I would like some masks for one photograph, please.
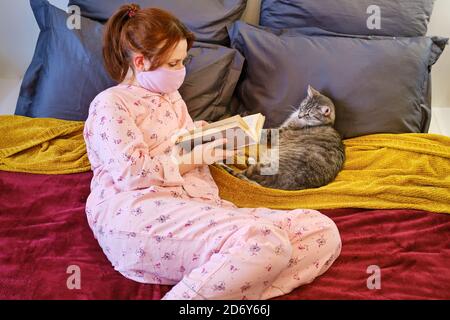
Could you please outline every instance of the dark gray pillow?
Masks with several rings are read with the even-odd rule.
[[[272,31],[238,22],[230,30],[232,45],[243,53],[246,60],[244,77],[238,86],[237,95],[242,105],[241,113],[263,113],[267,118],[266,127],[278,127],[290,114],[293,106],[298,106],[305,96],[309,84],[328,96],[335,102],[337,110],[336,129],[346,138],[377,133],[394,133],[423,132],[428,129],[430,109],[428,96],[430,67],[437,61],[448,39],[423,37],[409,38],[358,37],[318,36],[307,35],[296,29]]]
[[[86,120],[90,103],[98,93],[115,84],[110,78],[103,66],[101,41],[103,29],[102,24],[83,18],[81,30],[71,30],[65,25],[68,17],[65,12],[53,6],[44,0],[30,0],[35,17],[41,31],[37,43],[32,61],[24,76],[16,108],[15,114],[29,117],[52,118],[79,121]]]
[[[15,114],[30,117],[53,118],[77,121],[87,120],[89,105],[98,93],[116,84],[108,75],[103,65],[102,50],[102,40],[103,24],[86,18],[82,19],[80,30],[70,30],[66,27],[67,13],[51,5],[46,0],[30,0],[37,21],[41,30],[32,62],[25,75],[21,88]],[[187,66],[187,78],[180,92],[187,104],[191,115],[195,120],[204,119],[210,121],[216,120],[225,114],[241,72],[244,59],[238,51],[217,45],[196,43],[189,53],[191,59]]]
[[[181,0],[135,0],[131,1],[123,0],[70,0],[68,5],[76,5],[80,7],[83,16],[102,22],[106,22],[120,6],[131,2],[138,4],[143,8],[150,7],[158,7],[169,11],[176,15],[190,30],[194,32],[198,41],[220,44],[228,44],[229,40],[226,27],[241,18],[246,6],[247,0],[197,0],[193,1]]]
[[[434,0],[322,0],[318,1],[306,0],[262,0],[261,19],[261,25],[274,28],[318,27],[328,31],[348,34],[363,35],[402,36],[408,37],[423,36],[427,34],[427,26],[432,13]],[[372,30],[367,27],[367,20],[371,15],[366,12],[371,4],[380,7],[381,21],[381,28]]]
[[[180,91],[188,107],[191,117],[195,120],[200,120],[215,121],[222,117],[226,114],[241,74],[244,62],[244,58],[237,50],[213,44],[208,44],[196,42],[193,47],[188,53],[190,58],[187,64],[187,77]]]

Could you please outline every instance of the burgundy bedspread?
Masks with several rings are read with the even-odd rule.
[[[138,284],[125,278],[115,271],[105,257],[89,229],[85,216],[84,204],[89,192],[91,173],[51,176],[4,172],[0,170],[0,299],[160,299],[171,287],[166,286]],[[348,209],[322,211],[336,222],[340,230],[343,242],[343,248],[341,256],[326,274],[311,284],[300,288],[280,299],[450,299],[450,215],[408,210],[369,210]],[[367,267],[377,265],[381,271],[381,290],[371,290],[367,289]],[[81,271],[81,289],[69,290],[66,284],[69,275],[67,271],[70,266],[78,266]]]

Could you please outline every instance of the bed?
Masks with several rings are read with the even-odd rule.
[[[284,85],[275,76],[263,81],[263,74],[253,78],[247,75],[265,69],[260,66],[269,60],[289,61],[274,44],[282,43],[295,49],[308,43],[326,44],[347,42],[356,48],[351,53],[365,57],[364,47],[372,46],[376,60],[383,60],[386,50],[391,50],[389,63],[399,71],[391,72],[394,84],[390,92],[374,89],[391,86],[386,77],[374,77],[370,86],[378,94],[362,101],[350,93],[339,103],[348,117],[337,124],[346,138],[347,166],[334,182],[324,188],[292,192],[257,189],[221,171],[216,167],[210,167],[223,197],[241,206],[261,206],[279,209],[304,208],[317,209],[334,220],[340,231],[343,244],[341,255],[328,272],[313,282],[276,300],[347,299],[450,299],[450,138],[426,134],[430,123],[431,95],[430,69],[444,49],[448,39],[423,37],[431,10],[429,0],[418,1],[410,10],[426,10],[413,15],[404,13],[374,38],[358,28],[347,29],[352,35],[345,35],[333,25],[328,25],[325,31],[307,28],[285,30],[283,23],[312,23],[302,16],[285,22],[283,13],[282,1],[263,0],[262,23],[265,27],[278,27],[284,30],[268,32],[265,28],[250,26],[236,21],[245,8],[245,0],[228,1],[231,7],[217,14],[214,5],[209,13],[217,19],[213,29],[203,30],[204,21],[189,21],[189,26],[201,36],[191,52],[186,89],[182,92],[194,118],[212,121],[227,116],[226,112],[257,112],[247,107],[271,106],[278,97],[268,95],[253,97],[246,93]],[[71,0],[70,4],[81,5],[83,14],[81,30],[69,31],[59,25],[66,22],[67,14],[43,0],[30,0],[35,16],[42,29],[35,55],[22,84],[15,116],[0,116],[0,272],[0,299],[39,299],[160,300],[171,286],[140,284],[127,279],[113,269],[90,230],[86,219],[85,204],[89,194],[92,175],[84,144],[82,129],[92,97],[112,84],[101,64],[99,45],[103,22],[120,0],[108,1]],[[334,95],[358,85],[359,69],[354,68],[348,82],[342,83],[318,73],[307,78],[292,80],[300,86],[313,79],[315,85]],[[48,49],[58,58],[75,59],[63,69],[46,61],[47,53]],[[325,52],[305,47],[311,54],[313,60],[300,62],[312,67],[316,55],[325,54],[319,62],[335,63],[336,56],[327,61]],[[375,110],[369,128],[360,117],[366,117],[358,107],[366,102],[369,110]],[[77,81],[60,83],[59,90],[53,90],[55,80],[72,73],[77,76]],[[283,98],[283,105],[287,106],[298,101],[301,90]],[[272,120],[282,115],[283,109],[265,109]],[[205,79],[212,76],[226,83],[213,87]],[[72,285],[74,270],[80,271],[79,288]],[[184,19],[180,0],[169,1]],[[347,0],[339,0],[341,4],[334,9],[345,15]],[[400,51],[411,46],[416,48],[410,59]],[[68,100],[66,91],[74,86],[76,99]],[[316,2],[296,0],[297,9],[308,3],[314,6]],[[236,22],[230,29],[223,25],[224,15],[230,24]],[[249,49],[263,47],[265,56]],[[79,64],[91,71],[78,74]],[[404,22],[410,16],[422,17],[417,21]],[[158,0],[145,0],[144,3],[166,3]],[[379,66],[367,64],[367,68],[382,70]],[[320,13],[321,8],[312,8],[309,12]],[[415,67],[401,68],[406,62]],[[390,1],[376,0],[382,6]],[[41,68],[46,68],[46,77],[42,76]],[[85,60],[65,56],[72,54]],[[253,62],[243,67],[246,59]],[[72,100],[81,104],[73,107]],[[380,280],[374,288],[374,279]]]
[[[85,201],[90,191],[91,172],[62,175],[43,175],[0,171],[0,202],[2,206],[0,217],[0,245],[3,249],[0,253],[0,297],[8,299],[159,299],[169,290],[170,286],[138,284],[125,278],[113,269],[99,247],[88,226],[85,215]],[[341,233],[343,248],[341,256],[327,273],[314,282],[277,299],[450,299],[449,271],[450,255],[450,219],[448,215],[415,210],[385,210],[335,209],[321,211],[335,221]],[[381,290],[368,290],[367,282],[372,273],[367,271],[374,264],[381,269]],[[81,271],[81,289],[68,290],[67,283],[71,273],[67,273],[70,266],[78,266]]]

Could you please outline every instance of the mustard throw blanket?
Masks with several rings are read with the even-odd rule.
[[[6,171],[23,172],[41,174],[64,174],[84,172],[89,171],[91,167],[87,155],[83,135],[84,122],[79,122],[59,120],[50,118],[33,118],[18,116],[0,116],[0,170]]]
[[[253,185],[235,178],[216,166],[210,167],[215,180],[219,187],[222,198],[233,202],[240,207],[267,207],[277,209],[311,208],[317,209],[352,208],[381,209],[415,209],[441,213],[450,213],[450,138],[438,135],[426,134],[380,134],[345,140],[347,159],[345,167],[334,182],[322,188],[299,191],[286,191],[269,189]],[[83,138],[83,122],[76,122],[52,119],[34,119],[18,116],[0,116],[0,170],[47,174],[63,174],[90,171],[90,167]]]

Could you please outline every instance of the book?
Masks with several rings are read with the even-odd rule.
[[[261,136],[265,120],[265,116],[259,113],[250,116],[242,117],[238,115],[212,123],[202,127],[194,129],[179,137],[176,142],[178,144],[186,150],[190,151],[197,145],[211,142],[217,139],[226,138],[228,143],[223,147],[231,150],[235,150],[249,146],[258,144],[261,140]]]

